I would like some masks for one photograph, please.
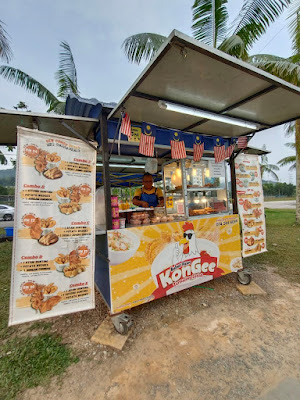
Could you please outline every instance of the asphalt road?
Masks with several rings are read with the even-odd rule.
[[[264,203],[265,207],[265,208],[276,209],[296,209],[296,200],[290,200],[286,201],[268,201]]]
[[[14,225],[14,221],[6,221],[0,220],[0,228],[9,227],[13,227]]]

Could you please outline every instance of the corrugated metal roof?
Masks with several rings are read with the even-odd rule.
[[[16,127],[19,126],[32,129],[36,126],[38,127],[40,131],[49,132],[66,136],[77,137],[61,123],[64,123],[77,132],[86,139],[94,140],[94,131],[99,123],[98,119],[52,114],[46,114],[30,112],[23,112],[11,110],[0,109],[0,145],[16,145]]]
[[[123,108],[130,116],[131,120],[138,123],[145,121],[163,127],[211,135],[229,137],[244,135],[255,131],[251,129],[170,111],[159,108],[157,101],[161,100],[244,120],[257,124],[256,132],[300,118],[300,89],[284,81],[249,64],[239,60],[174,30],[158,52],[156,57],[149,64],[110,114],[108,118],[119,118]]]

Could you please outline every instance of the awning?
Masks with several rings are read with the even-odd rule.
[[[134,187],[141,186],[143,178],[143,173],[121,173],[111,172],[110,175],[110,181],[111,187]],[[102,172],[97,172],[96,175],[96,181],[97,185],[103,185],[103,176]],[[153,176],[154,183],[162,180],[162,175],[156,174],[155,174],[151,176]]]
[[[155,58],[145,69],[111,113],[108,118],[119,118],[122,108],[128,113],[132,121],[138,123],[145,121],[162,127],[211,135],[228,137],[239,136],[270,128],[300,118],[300,88],[290,84],[274,76],[187,36],[174,30],[158,52]],[[158,101],[170,103],[216,114],[220,116],[226,116],[245,121],[257,126],[253,128],[239,126],[172,111],[159,107]]]
[[[96,128],[99,123],[99,119],[52,114],[33,113],[0,109],[0,145],[16,145],[16,127],[20,126],[32,129],[37,128],[41,131],[54,133],[65,136],[78,137],[74,132],[74,131],[80,134],[83,138],[93,140],[94,138],[94,133]]]

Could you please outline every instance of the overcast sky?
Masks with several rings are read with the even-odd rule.
[[[102,0],[42,0],[10,0],[0,7],[0,18],[6,25],[6,29],[10,36],[14,56],[11,65],[24,71],[42,83],[56,95],[57,87],[54,74],[58,66],[59,43],[64,40],[70,44],[76,63],[81,96],[88,98],[94,97],[100,100],[118,102],[147,64],[135,65],[128,62],[121,48],[123,40],[130,35],[143,32],[153,32],[168,36],[174,28],[191,36],[192,6],[194,0],[129,0],[125,1],[113,0],[109,2]],[[291,54],[290,41],[287,28],[286,13],[270,27],[268,31],[252,49],[251,54],[268,53],[286,57]],[[47,108],[42,101],[0,77],[0,107],[11,109],[21,100],[25,102],[32,111],[46,112]],[[251,141],[251,145],[261,148],[264,143],[272,151],[268,161],[274,164],[283,157],[294,153],[283,144],[292,140],[284,136],[284,128],[280,127],[260,133]],[[232,20],[243,4],[243,0],[228,0],[228,9]],[[282,168],[279,173],[280,180],[295,183],[295,173],[289,173],[287,168]]]

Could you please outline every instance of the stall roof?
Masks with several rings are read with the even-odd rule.
[[[24,112],[2,109],[0,109],[0,145],[16,145],[16,127],[20,126],[28,128],[37,128],[42,131],[54,133],[66,136],[77,137],[71,130],[66,127],[67,124],[72,130],[74,130],[86,139],[94,140],[94,131],[100,120],[93,118],[85,118],[81,117],[52,114],[48,114],[28,112]]]
[[[159,100],[170,102],[185,106],[212,112],[218,114],[240,119],[257,124],[256,131],[267,129],[300,118],[300,88],[290,84],[243,61],[237,59],[174,30],[159,50],[156,57],[152,60],[107,118],[119,118],[123,108],[130,115],[131,121],[139,123],[145,121],[162,127],[191,132],[228,137],[240,136],[255,132],[248,128],[224,123],[161,109],[158,105]]]

